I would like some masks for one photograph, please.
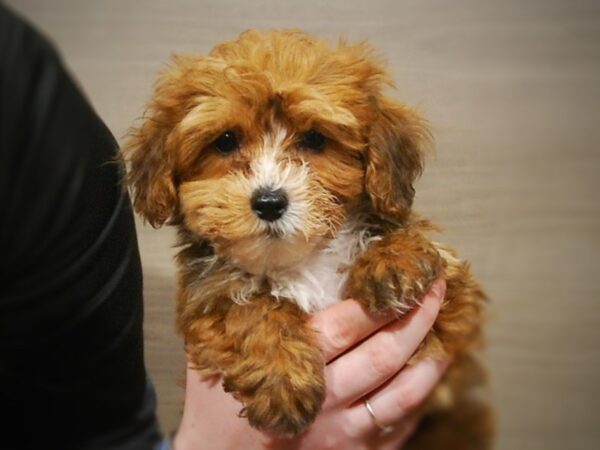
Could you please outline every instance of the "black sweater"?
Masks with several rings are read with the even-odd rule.
[[[159,439],[156,423],[152,388],[146,381],[143,357],[142,315],[142,277],[130,199],[120,185],[122,166],[113,162],[117,149],[116,141],[69,76],[51,45],[19,17],[0,4],[0,448],[5,450],[25,448],[48,449],[150,449]]]

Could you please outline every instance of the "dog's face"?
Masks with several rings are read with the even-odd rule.
[[[143,123],[133,131],[123,153],[130,166],[129,181],[133,189],[135,208],[154,226],[160,226],[170,218],[213,244],[215,251],[251,273],[261,273],[293,266],[303,261],[317,247],[334,236],[355,210],[366,210],[387,220],[401,221],[409,211],[414,194],[412,184],[421,170],[421,143],[428,134],[422,122],[412,110],[383,96],[380,90],[388,82],[383,67],[372,56],[364,44],[352,46],[342,43],[336,48],[298,32],[280,31],[261,33],[251,31],[243,34],[236,40],[219,45],[206,57],[187,56],[175,58],[174,65],[160,77]]]

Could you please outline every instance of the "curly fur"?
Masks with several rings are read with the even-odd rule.
[[[324,396],[323,361],[312,329],[306,324],[308,315],[346,296],[358,298],[374,313],[402,315],[416,305],[438,276],[447,278],[446,299],[434,326],[411,362],[429,356],[454,358],[448,375],[431,397],[425,408],[428,437],[416,434],[414,448],[481,449],[489,447],[492,418],[479,396],[470,394],[485,384],[485,376],[472,354],[480,347],[485,295],[466,264],[447,246],[429,239],[433,226],[412,212],[415,180],[422,171],[424,151],[430,139],[426,122],[411,108],[384,95],[384,88],[392,85],[383,64],[366,43],[351,45],[341,40],[336,47],[297,31],[245,32],[235,40],[220,44],[207,56],[179,55],[160,77],[141,124],[133,128],[123,154],[129,166],[128,178],[136,210],[155,227],[167,222],[179,228],[177,326],[185,339],[190,357],[200,374],[223,376],[224,387],[243,402],[243,413],[256,428],[291,435],[302,432],[318,414]],[[269,223],[255,214],[249,198],[260,188],[284,190],[290,203],[282,217]],[[229,154],[217,151],[215,140],[228,130],[239,138],[239,146]],[[302,135],[310,131],[325,136],[324,148],[317,150],[303,147]],[[476,411],[478,421],[464,420]]]

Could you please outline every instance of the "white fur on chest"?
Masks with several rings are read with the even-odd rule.
[[[361,254],[374,239],[378,241],[379,237],[369,236],[365,231],[349,228],[342,231],[324,248],[317,251],[300,267],[268,275],[271,286],[271,294],[277,298],[285,298],[295,302],[303,310],[310,313],[319,311],[341,300],[348,275],[348,269],[356,258]]]

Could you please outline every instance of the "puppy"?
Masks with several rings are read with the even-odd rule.
[[[190,358],[201,375],[221,375],[225,388],[244,404],[242,412],[257,429],[289,435],[301,433],[317,416],[324,398],[324,361],[313,331],[307,324],[308,316],[344,298],[360,299],[372,313],[402,315],[416,306],[438,276],[448,280],[445,302],[435,324],[411,362],[427,357],[450,357],[453,362],[445,378],[424,407],[426,433],[415,435],[415,448],[476,449],[488,447],[492,419],[478,393],[486,378],[472,354],[479,347],[485,295],[463,262],[451,248],[428,237],[434,226],[411,211],[414,194],[413,182],[421,173],[429,132],[423,119],[411,108],[384,95],[383,88],[392,84],[382,63],[366,44],[350,45],[342,41],[336,47],[297,31],[246,32],[235,40],[217,45],[208,56],[178,56],[160,77],[141,124],[133,129],[123,152],[136,211],[156,228],[167,222],[179,229],[177,327],[184,337]]]

